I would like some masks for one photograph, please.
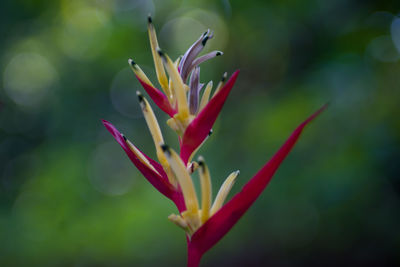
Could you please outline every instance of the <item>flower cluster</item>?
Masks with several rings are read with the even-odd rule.
[[[148,25],[149,39],[157,77],[161,90],[157,89],[138,65],[130,58],[129,64],[137,78],[153,102],[171,118],[166,123],[177,133],[179,140],[179,154],[174,150],[166,145],[156,117],[147,99],[139,91],[137,94],[142,111],[156,148],[158,162],[148,157],[123,135],[110,123],[103,119],[103,124],[119,143],[133,163],[156,189],[172,201],[178,209],[178,214],[171,214],[168,219],[183,229],[187,235],[188,253],[188,266],[198,266],[202,255],[220,240],[233,226],[254,202],[266,187],[276,170],[295,144],[305,126],[319,114],[325,107],[321,108],[296,128],[289,138],[272,158],[231,200],[224,204],[239,172],[235,171],[228,176],[213,201],[210,172],[203,158],[199,157],[193,162],[193,157],[212,131],[212,127],[237,78],[239,71],[236,71],[228,80],[226,72],[212,94],[213,86],[212,80],[205,86],[200,81],[200,69],[199,65],[205,61],[224,54],[218,50],[199,56],[206,44],[213,36],[213,32],[208,30],[180,57],[174,61],[165,53],[159,47],[154,26],[149,16]],[[191,176],[196,170],[200,176],[201,196],[200,204]]]

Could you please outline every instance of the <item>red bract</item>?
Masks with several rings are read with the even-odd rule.
[[[184,163],[187,163],[188,159],[196,149],[196,148],[200,146],[209,133],[221,110],[236,80],[239,73],[238,69],[231,77],[228,81],[208,103],[204,108],[197,116],[189,125],[184,133],[181,146],[181,150],[180,155]]]
[[[157,172],[153,170],[147,165],[142,162],[134,153],[130,148],[125,138],[112,124],[105,120],[102,120],[103,124],[107,129],[113,136],[121,146],[132,162],[149,182],[161,193],[165,195],[166,197],[171,198],[173,187],[169,184],[167,176],[162,167],[159,163],[153,160],[139,150],[142,155],[149,161],[151,165]]]
[[[310,122],[326,108],[326,104],[297,127],[280,149],[275,154],[271,159],[241,190],[202,226],[198,229],[188,241],[188,266],[193,267],[198,266],[200,260],[202,255],[219,241],[234,225],[255,201],[263,191],[282,162],[286,157],[294,146],[305,126]]]
[[[169,183],[168,178],[165,172],[160,164],[149,157],[139,150],[138,151],[148,160],[151,165],[157,172],[155,172],[146,164],[141,161],[138,157],[131,149],[128,144],[126,137],[122,134],[109,122],[105,120],[101,120],[103,124],[121,146],[132,162],[136,167],[149,182],[161,193],[165,196],[173,201],[177,207],[179,211],[184,211],[185,207],[183,199],[182,192]]]
[[[167,97],[158,89],[148,84],[147,84],[143,81],[136,75],[136,77],[150,97],[158,107],[171,117],[172,117],[178,112],[171,105]]]

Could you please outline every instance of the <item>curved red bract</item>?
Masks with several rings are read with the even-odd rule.
[[[123,136],[112,124],[105,120],[101,120],[103,124],[116,140],[124,150],[132,162],[149,182],[160,192],[168,198],[172,198],[173,193],[175,190],[171,184],[169,183],[168,178],[165,172],[160,164],[147,156],[143,153],[142,153],[149,161],[152,166],[156,169],[158,173],[155,172],[150,168],[141,162],[130,149],[126,143]]]
[[[240,191],[215,214],[196,231],[188,242],[189,255],[191,255],[188,259],[188,266],[198,266],[190,262],[190,258],[194,261],[200,260],[202,255],[213,246],[228,232],[255,201],[267,186],[277,169],[292,149],[299,138],[305,126],[323,111],[327,107],[325,105],[298,126],[283,145],[268,162]]]
[[[185,164],[186,164],[191,155],[204,140],[208,135],[222,108],[236,80],[240,70],[234,71],[234,73],[223,87],[219,91],[208,103],[203,109],[189,125],[185,131],[182,139],[181,146],[180,156]]]
[[[149,85],[143,81],[136,75],[135,75],[138,80],[149,96],[154,102],[158,107],[171,117],[173,117],[177,112],[177,110],[173,108],[164,93],[163,93],[158,89]]]

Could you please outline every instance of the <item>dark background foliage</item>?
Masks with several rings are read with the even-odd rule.
[[[239,78],[214,128],[214,134],[200,152],[209,163],[215,189],[231,171],[241,169],[233,194],[269,159],[301,121],[327,101],[330,105],[323,115],[310,125],[263,195],[226,237],[204,257],[203,266],[392,266],[399,263],[400,237],[400,174],[400,108],[400,22],[398,1],[329,1],[325,0],[281,1],[108,0],[6,1],[0,3],[0,262],[4,266],[99,266],[151,266],[184,265],[186,249],[184,233],[166,219],[174,211],[172,204],[154,190],[138,172],[99,121],[104,118],[111,121],[143,150],[154,158],[154,148],[136,99],[135,90],[142,90],[128,67],[127,60],[131,56],[155,82],[153,66],[146,30],[146,15],[152,13],[162,48],[175,59],[207,28],[215,29],[215,36],[209,43],[208,49],[224,50],[224,55],[202,65],[202,82],[218,81],[224,71],[241,70]],[[172,146],[178,145],[174,135],[164,122],[166,116],[157,111],[165,137]]]

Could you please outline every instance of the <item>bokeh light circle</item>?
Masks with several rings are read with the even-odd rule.
[[[131,118],[139,118],[143,116],[141,111],[140,106],[137,100],[136,91],[142,89],[139,84],[135,79],[134,75],[128,67],[123,69],[115,75],[111,84],[110,93],[111,102],[116,110],[122,114]]]
[[[153,1],[151,0],[115,0],[114,3],[114,12],[118,14],[119,15],[130,12],[134,12],[139,14],[143,14],[147,15],[150,14],[154,15],[155,11],[155,7]],[[141,16],[130,18],[136,20],[141,23],[146,24],[145,16],[141,17]]]
[[[35,53],[21,53],[12,58],[6,67],[3,76],[3,82],[6,93],[15,103],[22,106],[33,107],[39,105],[53,85],[58,81],[58,73],[52,64],[43,56]]]
[[[100,7],[94,5],[90,5],[83,1],[64,1],[62,7],[62,26],[57,33],[58,35],[56,41],[64,53],[75,60],[84,61],[89,61],[99,56],[106,46],[110,35],[109,20],[109,11]]]
[[[129,160],[118,145],[114,142],[110,142],[99,145],[94,152],[90,162],[88,172],[90,181],[95,189],[105,194],[114,196],[118,195],[122,195],[128,192],[132,188],[134,181],[132,165]]]
[[[217,50],[222,50],[226,45],[228,41],[228,30],[225,23],[221,20],[219,16],[211,12],[198,9],[181,14],[165,23],[160,32],[160,36],[161,42],[167,45],[169,49],[173,49],[183,54],[192,44],[195,41],[208,29],[214,31],[214,38],[209,42],[205,48],[205,51],[216,49]]]
[[[381,36],[376,38],[371,41],[367,48],[368,53],[376,60],[383,62],[394,62],[400,59],[400,55],[393,43],[393,42],[390,36],[384,35],[386,36]]]
[[[395,46],[396,47],[398,52],[400,53],[400,18],[396,18],[392,21],[391,28],[391,36]]]

